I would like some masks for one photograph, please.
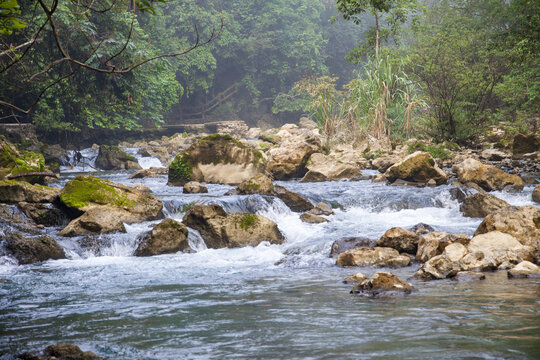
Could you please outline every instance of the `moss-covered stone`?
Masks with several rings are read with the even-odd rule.
[[[80,175],[67,183],[60,196],[61,201],[70,208],[76,209],[80,209],[84,208],[90,204],[108,205],[114,205],[118,207],[133,207],[134,205],[132,201],[128,200],[126,196],[112,186],[111,187],[111,182],[90,176]]]
[[[0,183],[0,203],[6,203],[13,204],[21,202],[36,203],[52,203],[57,199],[60,193],[60,189],[39,185],[33,185],[26,182],[13,180],[2,180]]]
[[[45,161],[43,156],[44,155],[28,151],[20,151],[12,145],[5,141],[0,141],[0,168],[6,169],[0,173],[5,176],[12,174],[14,175],[19,174],[33,172],[41,172],[45,171]],[[44,180],[42,177],[30,176],[21,178],[19,179],[33,183],[40,183]]]
[[[98,156],[96,159],[96,166],[102,169],[107,170],[122,170],[139,169],[141,168],[136,158],[123,150],[116,146],[101,145],[99,151]]]
[[[171,185],[184,185],[191,180],[192,166],[186,158],[183,153],[179,153],[173,160],[169,166],[168,179],[168,183]]]
[[[239,218],[240,227],[245,230],[246,230],[253,226],[258,220],[257,216],[253,214],[246,214]]]

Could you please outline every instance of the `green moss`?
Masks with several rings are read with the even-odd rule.
[[[10,174],[18,174],[30,172],[40,172],[45,171],[45,161],[42,154],[26,151],[18,151],[12,146],[5,142],[0,150],[0,167],[8,169]],[[25,180],[32,183],[41,182],[43,179],[39,177],[25,177]]]
[[[408,153],[411,154],[417,151],[426,151],[426,146],[423,142],[419,141],[417,141],[408,145]]]
[[[367,160],[372,160],[380,157],[385,154],[385,151],[383,150],[378,150],[374,151],[368,151],[363,153],[362,156]]]
[[[101,145],[99,149],[103,151],[103,153],[109,153],[113,154],[114,158],[117,158],[122,161],[130,161],[137,162],[138,160],[133,156],[129,154],[122,149],[117,146],[111,145]]]
[[[268,143],[276,144],[280,141],[280,137],[276,135],[261,134],[258,138],[263,141],[270,142]]]
[[[445,160],[449,158],[450,157],[449,153],[445,147],[441,145],[430,145],[426,147],[426,152],[428,152],[432,157],[442,159],[440,160]]]
[[[254,162],[253,160],[254,165],[259,165],[257,164],[261,163],[264,165],[266,165],[266,160],[260,151],[256,150],[253,150],[254,158]]]
[[[111,186],[109,181],[99,179],[94,177],[79,175],[67,183],[60,197],[61,200],[67,207],[79,209],[84,207],[91,203],[103,205],[109,204],[121,207],[132,207],[136,205],[118,190]]]
[[[189,182],[191,178],[192,166],[182,153],[179,153],[174,159],[169,166],[169,182],[173,184],[179,184]]]
[[[245,214],[240,218],[239,222],[242,229],[246,230],[252,226],[258,221],[258,217],[256,215],[252,214]]]

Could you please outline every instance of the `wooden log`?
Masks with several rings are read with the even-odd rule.
[[[9,180],[22,177],[31,176],[37,176],[50,177],[59,178],[59,174],[51,172],[26,172],[28,173],[11,174],[5,177]]]

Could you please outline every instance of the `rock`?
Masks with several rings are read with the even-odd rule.
[[[534,202],[540,203],[540,184],[536,186],[535,187],[532,194],[532,198]]]
[[[310,213],[316,215],[324,215],[328,216],[330,215],[334,215],[334,213],[332,210],[331,206],[323,202],[319,202],[314,208],[310,210]]]
[[[464,202],[467,196],[465,192],[462,189],[458,188],[460,187],[450,188],[449,192],[453,200],[457,200],[460,203]]]
[[[200,183],[195,181],[191,181],[183,185],[183,193],[191,193],[189,194],[196,193],[208,193],[208,191],[207,187]]]
[[[278,185],[274,185],[275,195],[285,203],[292,211],[297,212],[301,212],[308,211],[314,208],[313,204],[308,200],[299,194],[291,191],[282,186]]]
[[[6,141],[0,140],[0,180],[6,176],[32,172],[42,172],[46,171],[45,162],[43,155],[37,153],[26,151],[20,151],[14,146]],[[34,183],[44,183],[44,177],[36,176],[20,177],[19,180]]]
[[[51,259],[65,259],[66,257],[64,251],[52,237],[48,236],[43,236],[35,238],[24,238],[21,234],[15,233],[1,237],[4,243],[4,248],[7,253],[16,258],[20,265],[30,264]]]
[[[36,203],[51,203],[56,201],[60,195],[61,189],[48,187],[40,185],[32,185],[26,182],[11,180],[2,180],[0,183],[0,202],[3,203],[13,204],[21,202]]]
[[[413,290],[413,286],[411,284],[400,279],[395,275],[389,272],[376,272],[371,279],[365,280],[358,284],[352,289],[351,293],[357,294],[360,293],[371,296],[376,296],[384,293],[395,292],[409,293]]]
[[[79,175],[66,184],[60,195],[61,202],[69,209],[75,213],[83,215],[73,221],[58,234],[65,236],[73,236],[94,233],[101,233],[117,231],[125,231],[123,223],[133,223],[157,219],[162,216],[162,202],[150,193],[139,191],[133,188],[86,175]]]
[[[540,150],[540,141],[535,134],[523,135],[525,134],[518,134],[514,137],[512,149],[513,158],[520,158],[522,154],[532,153]]]
[[[138,179],[151,177],[151,178],[155,177],[159,177],[160,175],[164,175],[168,174],[168,168],[159,168],[151,167],[153,168],[146,169],[142,169],[137,171],[130,176],[130,179]]]
[[[425,280],[442,279],[455,276],[459,271],[466,270],[459,261],[467,252],[466,247],[459,243],[455,243],[448,246],[441,255],[435,256],[423,264],[420,269],[416,273],[414,276]]]
[[[439,185],[446,183],[448,179],[446,173],[437,166],[434,160],[429,153],[420,152],[418,151],[408,156],[400,162],[393,165],[385,171],[385,175],[389,182],[393,182],[399,179],[413,182],[426,183],[431,179],[435,180],[436,184]]]
[[[285,180],[303,177],[307,171],[306,167],[308,160],[312,154],[320,151],[321,145],[320,138],[311,133],[294,136],[283,142],[280,147],[269,150],[270,158],[267,167],[267,171],[277,180]]]
[[[138,153],[143,156],[152,157],[159,159],[159,160],[163,166],[168,166],[170,161],[170,155],[166,147],[160,146],[147,146],[139,149]]]
[[[489,165],[486,165],[476,160],[469,158],[458,164],[453,166],[452,170],[456,173],[460,182],[465,183],[471,182],[476,184],[486,191],[498,190],[502,190],[506,187],[509,187],[520,192],[524,186],[524,182],[519,176],[506,173],[501,170]]]
[[[359,248],[348,250],[338,255],[336,265],[343,266],[365,266],[388,267],[399,267],[408,266],[410,263],[410,259],[408,256],[400,255],[398,251],[392,248],[378,247],[372,248]]]
[[[500,161],[504,159],[509,157],[509,155],[502,151],[495,149],[487,149],[483,151],[482,152],[480,156],[481,158],[489,161]]]
[[[242,213],[228,214],[218,205],[204,205],[196,204],[187,211],[183,219],[184,224],[193,229],[199,231],[208,248],[221,248],[228,247],[230,248],[248,246],[256,246],[263,241],[267,241],[274,244],[281,244],[285,239],[274,222],[262,216],[253,214]]]
[[[315,153],[310,156],[307,166],[308,171],[302,179],[301,182],[312,182],[331,181],[345,179],[358,180],[363,174],[357,164],[349,162],[345,162],[341,161],[334,156],[329,155],[325,155],[321,153]]]
[[[304,222],[309,223],[323,223],[328,222],[330,221],[322,217],[308,212],[300,215],[300,219]]]
[[[258,174],[264,172],[265,162],[264,156],[260,152],[246,146],[228,135],[221,135],[215,134],[203,138],[191,145],[188,149],[181,152],[176,156],[169,166],[169,170],[168,185],[181,186],[190,181],[194,181],[210,183],[231,184],[238,184],[253,177]]]
[[[230,121],[219,121],[214,123],[210,123],[206,124],[207,129],[208,127],[209,132],[213,132],[213,124],[215,127],[215,133],[222,135],[228,135],[240,139],[246,138],[248,133],[249,127],[244,121],[240,120],[234,120]]]
[[[474,281],[485,280],[486,276],[482,273],[470,271],[460,271],[453,277],[450,279],[457,281]]]
[[[434,257],[443,253],[444,249],[449,245],[456,242],[466,246],[469,243],[470,239],[466,234],[450,234],[443,232],[432,232],[421,237],[418,243],[418,249],[415,258],[416,261],[425,262]]]
[[[385,174],[377,174],[373,176],[372,181],[373,182],[386,182],[387,180]]]
[[[522,261],[514,267],[507,272],[507,276],[510,278],[517,278],[536,277],[540,277],[540,268],[534,264],[528,261]]]
[[[141,169],[137,159],[123,150],[116,146],[101,145],[99,148],[99,152],[95,162],[96,167],[105,170],[126,170]]]
[[[54,226],[65,225],[70,220],[66,213],[57,207],[53,204],[47,203],[34,203],[20,202],[17,206],[24,214],[30,218],[37,224],[48,226]]]
[[[514,206],[510,206],[501,209],[493,213],[486,216],[475,232],[474,236],[498,230],[498,231],[512,235],[524,245],[528,245],[536,248],[540,248],[540,210],[534,206],[524,206],[518,207]]]
[[[384,235],[377,241],[376,245],[382,247],[387,247],[395,249],[400,252],[403,252],[411,254],[416,254],[419,240],[420,240],[419,236],[414,233],[398,227],[394,227],[386,231]]]
[[[317,124],[313,121],[306,117],[302,117],[299,119],[298,126],[301,128],[305,129],[312,130],[317,128]]]
[[[374,247],[374,241],[370,239],[366,238],[358,237],[347,237],[349,238],[344,238],[334,241],[331,246],[330,257],[334,257],[348,250],[361,247]]]
[[[43,154],[44,158],[46,164],[52,164],[56,163],[59,166],[70,166],[69,152],[61,147],[58,143],[53,145],[46,145],[42,147],[40,152]]]
[[[421,223],[419,223],[406,230],[414,233],[418,235],[422,235],[435,231],[435,229],[431,226],[427,224]]]
[[[185,225],[179,222],[169,218],[167,218],[157,225],[147,234],[143,238],[135,252],[135,256],[149,256],[174,253],[181,251],[187,251],[191,250],[188,241],[188,231]]]
[[[247,133],[246,135],[246,139],[257,139],[261,133],[262,132],[261,128],[260,128],[254,127],[256,128],[250,128]]]
[[[349,283],[360,283],[364,281],[369,279],[368,276],[365,275],[361,273],[356,273],[356,274],[349,276],[342,282],[346,284]]]
[[[244,194],[242,195],[251,194],[270,195],[274,195],[274,186],[271,179],[267,176],[263,174],[259,174],[249,179],[244,181],[238,185],[237,190],[238,194]]]
[[[393,156],[383,156],[372,160],[371,163],[372,168],[377,169],[379,172],[384,173],[392,166],[398,162],[399,160],[397,157]]]
[[[460,209],[464,216],[468,217],[477,218],[483,218],[489,214],[510,205],[507,202],[496,197],[490,194],[484,192],[480,192],[466,198],[463,203],[460,207]]]
[[[43,352],[43,354],[37,354],[23,353],[17,357],[23,360],[104,360],[104,358],[98,356],[92,352],[88,351],[84,352],[77,346],[72,344],[64,343],[60,343],[54,345],[48,346]]]

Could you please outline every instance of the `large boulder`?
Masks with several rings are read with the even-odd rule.
[[[415,258],[416,261],[425,262],[434,257],[443,253],[444,249],[449,245],[456,242],[466,246],[470,242],[470,237],[465,234],[451,234],[443,232],[431,232],[421,237],[418,243],[418,249]]]
[[[187,193],[191,194],[196,193],[208,193],[208,190],[206,186],[198,182],[194,181],[191,181],[183,185],[183,193]]]
[[[526,135],[522,134],[517,134],[514,138],[512,148],[513,158],[520,158],[523,154],[532,153],[540,150],[540,139],[534,134],[530,134]]]
[[[540,210],[534,206],[510,206],[501,209],[493,213],[486,216],[475,232],[474,236],[494,231],[498,231],[512,235],[522,243],[522,244],[532,246],[536,248],[540,248]]]
[[[105,170],[123,170],[142,169],[138,162],[136,158],[126,152],[117,146],[100,145],[98,155],[95,162],[96,167]]]
[[[194,143],[187,149],[179,153],[174,159],[169,166],[168,185],[181,186],[190,181],[194,181],[211,183],[234,184],[238,184],[245,180],[249,179],[256,175],[264,172],[265,162],[263,155],[259,152],[246,146],[228,135],[221,135],[215,134],[203,138]]]
[[[2,237],[1,239],[4,245],[4,248],[7,253],[16,258],[19,264],[30,264],[51,259],[64,259],[66,256],[63,250],[53,238],[49,236],[43,236],[35,238],[27,238],[17,233],[13,233]]]
[[[71,222],[60,234],[66,236],[73,236],[91,233],[100,233],[118,231],[124,231],[123,223],[133,223],[157,219],[162,216],[162,202],[150,193],[137,190],[131,187],[114,183],[87,175],[79,175],[66,184],[60,195],[61,202],[74,213],[83,215]]]
[[[484,192],[480,192],[467,197],[464,201],[460,207],[460,209],[464,216],[468,217],[477,218],[483,218],[489,214],[494,212],[510,205],[507,202],[496,197],[490,194]]]
[[[536,185],[533,191],[532,196],[533,201],[540,203],[540,184],[538,185]]]
[[[359,248],[348,250],[338,255],[336,265],[343,266],[365,266],[388,267],[399,267],[408,266],[410,263],[410,258],[404,255],[400,255],[398,251],[392,248],[378,247],[372,248]]]
[[[51,203],[56,201],[60,195],[61,189],[38,185],[33,185],[23,181],[7,180],[2,180],[0,183],[0,203],[4,203],[13,204],[21,202],[36,203]]]
[[[346,179],[357,180],[361,178],[362,174],[360,167],[354,162],[345,162],[331,155],[325,155],[321,153],[315,153],[310,156],[306,166],[308,171],[302,179],[301,182],[315,182],[337,180]]]
[[[208,248],[222,248],[227,247],[231,248],[249,246],[256,246],[262,242],[267,241],[274,244],[281,244],[285,239],[274,222],[262,216],[253,214],[245,213],[228,214],[218,205],[205,205],[197,204],[189,209],[183,218],[183,223],[189,227],[199,231]]]
[[[167,218],[157,225],[148,233],[143,237],[135,252],[135,256],[149,256],[174,253],[181,251],[187,251],[191,250],[188,241],[188,231],[185,225],[179,222],[169,218]]]
[[[13,145],[5,141],[0,141],[0,180],[9,175],[15,175],[34,172],[42,172],[46,171],[45,162],[43,155],[37,153],[26,151],[20,151]],[[36,176],[27,176],[19,178],[19,180],[26,181],[32,183],[44,183],[44,177]]]
[[[462,271],[485,271],[511,267],[516,264],[531,257],[533,252],[532,247],[522,245],[517,239],[510,235],[496,231],[491,232],[473,237],[467,246],[457,242],[451,244],[446,246],[442,254],[431,258],[420,267],[415,276],[426,280],[441,279],[452,277]]]
[[[17,206],[26,216],[33,220],[36,224],[40,224],[46,226],[52,226],[65,225],[69,220],[69,216],[61,209],[55,204],[49,203],[39,203],[19,202]]]
[[[356,284],[350,293],[361,294],[371,296],[375,296],[397,292],[406,294],[411,292],[414,288],[411,284],[400,279],[395,275],[389,272],[378,272],[373,275],[371,279],[367,279]]]
[[[414,233],[398,227],[394,227],[386,231],[384,235],[377,241],[376,245],[380,247],[387,247],[395,249],[400,252],[408,253],[413,255],[417,253],[418,243],[420,239],[418,235]]]
[[[431,180],[434,180],[437,185],[443,184],[447,182],[448,178],[445,172],[436,165],[434,160],[429,153],[422,152],[418,151],[408,156],[400,162],[393,165],[385,171],[385,175],[389,182],[393,182],[399,179],[400,180],[408,181],[418,183],[427,183]]]
[[[267,176],[263,174],[258,174],[251,178],[240,183],[237,188],[237,193],[244,195],[251,194],[270,195],[274,195],[274,186],[272,180]]]
[[[312,133],[308,133],[292,137],[282,143],[280,147],[269,150],[270,157],[267,167],[267,171],[277,180],[285,180],[302,177],[306,174],[307,170],[306,166],[309,158],[313,154],[320,151],[321,145],[320,139]]]
[[[282,186],[278,185],[274,185],[275,196],[276,196],[286,204],[292,211],[297,212],[301,212],[308,211],[314,208],[313,204],[308,200],[301,195],[297,193],[291,191]]]
[[[519,176],[506,173],[505,172],[490,165],[486,165],[477,160],[469,158],[462,162],[453,166],[452,170],[457,174],[458,180],[462,183],[474,183],[478,185],[483,189],[487,191],[498,190],[502,190],[507,187],[520,192],[524,186],[524,181]]]

